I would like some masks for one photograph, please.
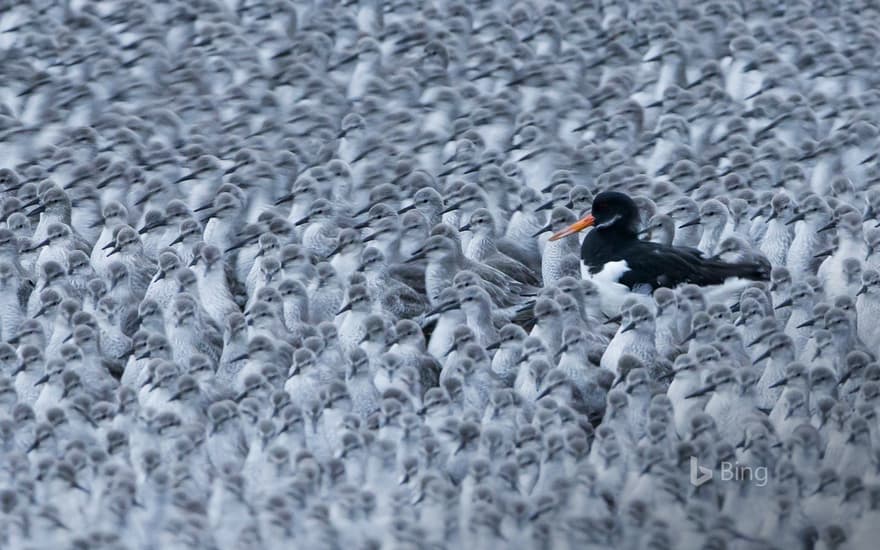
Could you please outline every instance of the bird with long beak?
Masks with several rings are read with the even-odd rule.
[[[594,228],[584,239],[581,246],[582,267],[591,275],[600,274],[608,263],[624,262],[625,269],[616,282],[635,290],[653,290],[659,287],[674,287],[683,283],[691,283],[699,285],[718,285],[733,277],[739,277],[757,280],[768,280],[770,273],[769,265],[761,262],[728,263],[705,257],[699,251],[689,248],[670,246],[639,240],[639,210],[632,198],[620,192],[601,192],[594,198],[591,212],[550,237],[550,241],[555,241],[578,233],[588,228]]]

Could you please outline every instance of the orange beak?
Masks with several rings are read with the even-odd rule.
[[[574,234],[594,225],[595,220],[591,213],[566,228],[552,235],[549,239],[549,241],[555,241]]]

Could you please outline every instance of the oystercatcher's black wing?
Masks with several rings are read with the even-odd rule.
[[[620,248],[618,260],[625,260],[629,269],[621,278],[619,282],[631,288],[648,284],[652,290],[661,287],[674,287],[683,283],[691,283],[699,285],[717,285],[732,277],[737,277],[756,280],[768,280],[770,271],[769,265],[759,263],[728,263],[717,260],[706,258],[696,249],[671,247],[644,241],[634,241]]]

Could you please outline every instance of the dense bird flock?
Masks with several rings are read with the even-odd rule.
[[[880,223],[880,10],[871,1],[774,1],[236,0],[2,1],[0,21],[0,547],[102,549],[440,548],[865,549],[880,541]],[[621,285],[627,266],[582,272],[578,238],[548,239],[589,211],[594,194],[620,190],[637,200],[643,239],[699,249],[706,258],[770,263],[770,281],[655,289]],[[712,481],[693,483],[693,468],[714,470]]]

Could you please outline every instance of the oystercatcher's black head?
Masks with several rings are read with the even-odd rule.
[[[549,240],[553,241],[577,233],[589,227],[594,227],[599,230],[612,231],[619,234],[637,236],[639,220],[639,213],[637,205],[628,195],[618,192],[609,191],[600,193],[594,197],[590,214],[579,220],[570,226],[554,234]]]

